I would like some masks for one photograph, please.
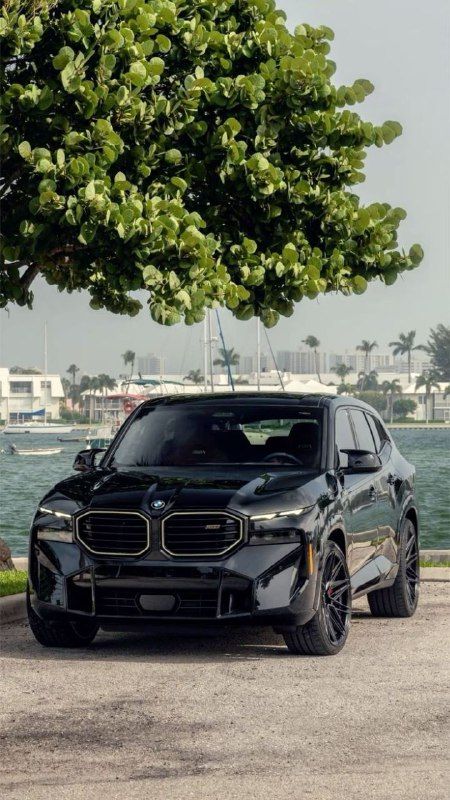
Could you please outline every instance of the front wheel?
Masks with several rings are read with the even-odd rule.
[[[69,648],[78,648],[87,646],[92,642],[98,631],[98,625],[90,620],[83,620],[79,622],[58,622],[52,623],[42,620],[36,613],[32,607],[30,601],[29,590],[27,590],[27,609],[30,628],[36,640],[42,645],[46,647]]]
[[[406,519],[401,528],[398,556],[398,571],[394,584],[390,587],[374,591],[368,594],[368,602],[372,615],[378,617],[411,617],[417,608],[419,592],[419,552],[417,532],[412,520]]]
[[[349,632],[351,612],[351,592],[350,579],[345,555],[335,542],[327,542],[324,557],[321,579],[319,608],[313,618],[306,625],[298,626],[295,632],[284,634],[284,640],[291,653],[305,655],[336,655],[344,646]]]

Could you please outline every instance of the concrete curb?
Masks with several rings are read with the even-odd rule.
[[[15,622],[23,621],[26,617],[26,593],[20,593],[18,594],[12,595],[0,598],[0,626]]]

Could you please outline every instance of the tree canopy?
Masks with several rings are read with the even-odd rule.
[[[164,324],[201,321],[205,307],[226,306],[241,320],[257,314],[268,327],[292,313],[296,302],[325,292],[362,293],[375,277],[391,285],[399,273],[419,265],[423,254],[419,244],[405,252],[398,248],[397,232],[406,212],[379,201],[363,206],[354,189],[364,178],[364,160],[368,146],[390,144],[401,134],[401,125],[393,120],[375,126],[350,109],[374,90],[369,80],[358,79],[349,87],[334,84],[335,64],[329,59],[331,29],[300,24],[290,33],[285,14],[270,0],[5,0],[0,15],[1,73],[1,196],[3,200],[0,275],[0,302],[33,305],[32,282],[38,274],[62,291],[88,290],[93,308],[104,307],[116,313],[136,314],[142,306],[132,292],[146,288],[152,318]]]

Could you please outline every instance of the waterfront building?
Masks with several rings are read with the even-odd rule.
[[[60,404],[64,397],[64,392],[60,376],[56,374],[46,374],[48,375],[29,373],[10,373],[9,369],[0,367],[0,418],[8,423],[23,421],[28,421],[32,419],[43,420],[45,410],[47,421],[60,418]]]

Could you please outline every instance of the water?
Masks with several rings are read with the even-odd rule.
[[[31,435],[21,436],[0,436],[0,448],[12,441],[20,448],[45,447],[63,447],[62,453],[52,456],[37,456],[15,457],[0,453],[0,535],[9,545],[14,555],[26,555],[28,530],[36,505],[55,482],[73,474],[72,465],[75,454],[84,447],[83,443],[58,443],[55,436]],[[426,548],[450,548],[450,508],[449,497],[450,475],[450,429],[414,430],[395,430],[393,435],[403,455],[417,467],[417,490],[421,513],[421,547]]]

